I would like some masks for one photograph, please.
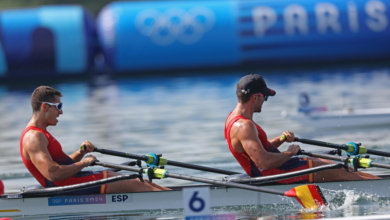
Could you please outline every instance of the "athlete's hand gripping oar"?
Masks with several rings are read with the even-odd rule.
[[[160,166],[169,165],[176,166],[184,168],[188,168],[198,170],[211,172],[229,175],[238,174],[240,173],[236,172],[224,170],[196,165],[190,164],[174,161],[168,160],[158,155],[152,153],[147,155],[139,155],[127,153],[116,151],[105,149],[100,149],[95,147],[94,151],[99,153],[128,158],[140,160],[145,161],[147,164],[155,166]]]
[[[327,204],[326,200],[323,195],[319,187],[313,184],[303,185],[295,187],[288,191],[284,191],[266,188],[236,183],[230,182],[220,181],[198,177],[191,176],[171,173],[167,171],[162,169],[152,168],[147,168],[145,169],[120,165],[109,163],[105,163],[97,161],[93,164],[106,167],[119,169],[142,173],[153,174],[157,178],[165,178],[169,177],[173,178],[186,180],[219,185],[244,189],[273,194],[291,197],[296,198],[299,203],[305,208],[316,209]]]
[[[319,141],[306,139],[302,139],[297,137],[295,137],[295,141],[307,144],[326,147],[343,150],[346,151],[349,155],[370,154],[382,156],[390,157],[390,153],[386,152],[369,149],[368,149],[353,142],[350,142],[346,144],[337,144],[326,142]]]
[[[339,161],[347,163],[351,163],[355,169],[359,168],[363,168],[376,167],[390,169],[390,165],[386,164],[377,163],[372,160],[368,158],[359,157],[349,158],[336,156],[325,154],[320,154],[316,153],[308,152],[301,150],[298,154],[310,156],[320,158],[332,160]]]

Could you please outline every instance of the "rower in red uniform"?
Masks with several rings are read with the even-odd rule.
[[[110,171],[95,172],[89,171],[80,171],[85,167],[89,166],[97,159],[92,155],[85,155],[94,150],[94,146],[90,141],[85,141],[81,144],[86,148],[81,149],[70,155],[64,153],[60,144],[47,130],[48,126],[56,126],[58,122],[58,117],[63,113],[61,99],[62,93],[48,86],[39,86],[33,93],[31,99],[31,104],[33,112],[33,116],[22,133],[20,140],[20,152],[24,165],[43,187],[65,186],[97,180],[122,174]],[[131,192],[168,190],[169,189],[147,181],[143,182],[136,179],[124,180],[100,186],[87,188],[82,192],[86,194]]]
[[[280,136],[269,140],[263,129],[253,121],[253,114],[256,112],[261,113],[262,106],[269,96],[274,96],[277,92],[268,88],[262,76],[255,74],[250,74],[241,78],[236,87],[236,94],[238,102],[235,108],[229,115],[226,120],[224,133],[229,149],[238,162],[249,176],[253,177],[264,176],[279,174],[295,171],[332,163],[330,160],[308,157],[294,157],[300,149],[300,145],[290,145],[286,151],[280,152],[277,148],[285,142],[293,142],[295,137],[293,132],[286,131]],[[378,179],[379,177],[366,173],[360,172],[347,172],[343,168],[335,170],[329,170],[279,181],[277,183],[316,182],[323,182],[345,180]],[[283,134],[286,138],[282,138]]]

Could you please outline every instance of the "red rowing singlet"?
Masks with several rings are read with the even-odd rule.
[[[227,126],[226,125],[225,128],[224,133],[229,149],[238,162],[246,172],[249,176],[262,176],[261,172],[262,170],[250,159],[249,155],[245,152],[239,152],[235,151],[231,144],[230,133],[232,125],[238,120],[241,119],[245,119],[250,120],[250,119],[247,118],[242,116],[236,116],[233,118],[228,122],[226,120]],[[258,132],[258,137],[266,151],[271,152],[281,152],[269,142],[266,134],[261,127],[251,120],[252,121],[256,127],[256,128]]]
[[[281,167],[265,170],[260,169],[250,158],[249,155],[245,152],[240,153],[240,152],[235,151],[231,144],[230,133],[232,125],[239,119],[248,119],[242,116],[236,116],[226,123],[224,132],[225,138],[228,144],[229,149],[233,155],[248,175],[252,177],[274,175],[286,173],[294,171],[302,170],[313,167],[313,162],[307,158],[301,158],[295,157],[291,158],[285,163]],[[280,152],[273,144],[269,142],[266,134],[261,127],[251,120],[254,124],[258,132],[258,137],[267,152]],[[292,183],[305,183],[309,182],[310,183],[314,181],[314,174],[309,174],[284,180],[277,181],[277,183],[287,184]]]
[[[25,134],[30,130],[36,130],[42,132],[47,138],[49,143],[48,145],[48,149],[49,153],[53,160],[55,162],[61,165],[69,165],[74,163],[74,162],[69,156],[64,153],[60,144],[50,133],[42,129],[38,128],[34,126],[29,126],[23,130],[20,140],[20,154],[22,158],[23,162],[26,167],[30,172],[37,180],[43,187],[48,187],[46,183],[49,181],[44,178],[44,177],[38,170],[34,165],[31,160],[26,159],[23,154],[23,152],[22,141]]]
[[[108,171],[80,171],[71,177],[67,178],[63,180],[53,182],[46,179],[38,170],[34,165],[31,160],[26,159],[23,154],[22,140],[25,134],[30,130],[36,130],[42,132],[47,138],[49,142],[48,146],[48,150],[51,157],[54,162],[60,165],[69,165],[75,163],[74,160],[64,153],[60,144],[50,133],[42,129],[33,126],[29,126],[23,130],[20,140],[20,152],[23,162],[26,167],[42,186],[46,188],[47,187],[64,186],[93,181],[108,178]],[[104,185],[96,186],[74,191],[75,193],[84,194],[91,194],[106,193],[107,187],[105,183]]]

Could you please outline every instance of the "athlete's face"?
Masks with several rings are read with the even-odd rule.
[[[46,103],[42,103],[42,105],[48,105],[44,107],[47,109],[46,114],[46,118],[48,125],[50,125],[55,126],[58,122],[58,116],[59,118],[60,114],[63,114],[62,108],[60,111],[55,105],[48,104]],[[55,104],[60,103],[61,103],[60,97],[59,96],[55,96],[55,101],[51,103]]]
[[[262,93],[258,93],[253,95],[255,100],[254,108],[254,112],[261,112],[263,103],[264,103],[265,99],[264,95]]]

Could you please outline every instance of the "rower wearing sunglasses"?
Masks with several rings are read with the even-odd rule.
[[[63,114],[63,105],[61,102],[62,93],[48,86],[39,86],[33,93],[31,99],[31,104],[33,112],[33,116],[22,133],[20,140],[20,152],[24,165],[43,187],[50,187],[71,185],[116,176],[121,174],[115,172],[109,171],[91,172],[93,171],[80,171],[90,165],[97,160],[93,155],[85,155],[94,150],[94,145],[88,141],[84,141],[81,145],[85,147],[68,156],[63,152],[61,144],[47,131],[48,126],[57,126],[59,116]],[[167,188],[148,182],[142,182],[137,179],[131,179],[83,189],[83,193],[89,194],[108,193],[167,190]]]
[[[258,124],[253,121],[253,113],[261,113],[264,102],[271,96],[274,96],[277,92],[267,87],[266,83],[262,76],[255,74],[250,74],[241,78],[236,87],[236,94],[238,102],[235,108],[229,115],[226,120],[224,133],[229,149],[238,162],[250,177],[254,177],[280,174],[328,164],[333,162],[329,160],[310,157],[294,157],[300,149],[300,145],[290,145],[286,151],[281,152],[277,149],[285,142],[293,142],[295,137],[293,132],[285,131],[281,136],[270,139],[269,140],[264,130]],[[304,182],[308,183],[315,182],[323,182],[343,180],[378,179],[379,177],[366,173],[358,172],[346,172],[344,168],[334,170],[328,170],[313,174],[304,175],[276,182],[284,184],[299,182]]]

